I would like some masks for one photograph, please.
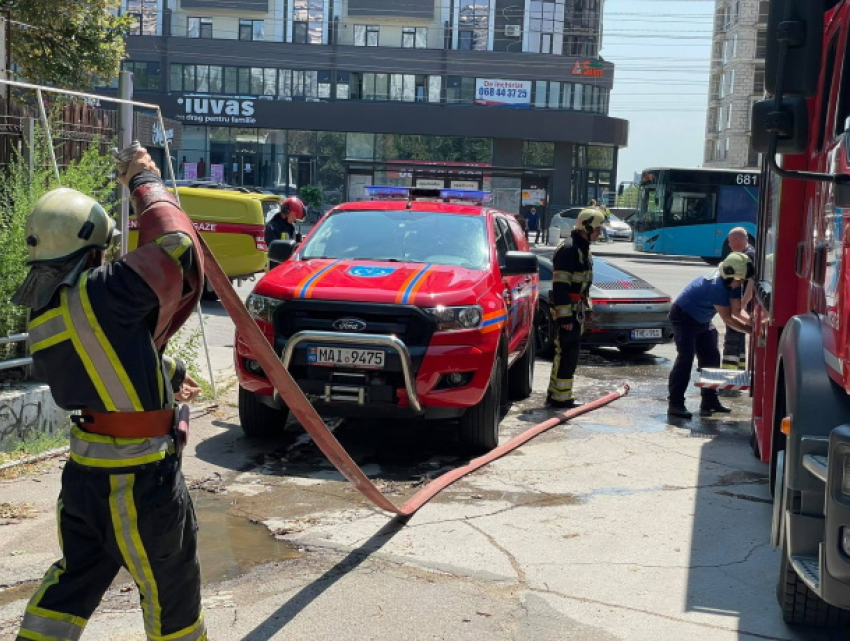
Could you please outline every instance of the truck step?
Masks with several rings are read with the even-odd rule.
[[[792,556],[790,560],[793,567],[798,576],[805,582],[812,591],[819,594],[820,570],[818,557],[814,556]]]
[[[815,477],[826,483],[828,470],[828,457],[811,454],[805,454],[802,463],[804,468],[810,472]]]
[[[700,378],[694,385],[701,387],[720,390],[750,390],[750,375],[748,371],[740,370],[734,370],[715,368],[703,368],[700,373]]]

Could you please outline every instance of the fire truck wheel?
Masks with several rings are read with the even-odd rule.
[[[530,337],[525,352],[522,357],[516,360],[513,365],[509,370],[508,377],[508,389],[511,400],[523,400],[529,397],[533,390],[533,380],[535,361],[535,341],[533,337]]]
[[[459,438],[462,449],[468,454],[483,454],[498,446],[501,413],[500,409],[502,404],[504,377],[504,360],[501,352],[497,357],[488,387],[480,402],[466,410],[460,420]]]
[[[845,628],[850,622],[850,612],[825,603],[797,574],[788,558],[787,541],[782,547],[782,556],[779,580],[777,587],[777,595],[782,611],[784,621],[789,624],[801,624],[809,627],[824,628]]]
[[[275,409],[262,403],[255,394],[240,387],[238,397],[238,406],[240,422],[244,434],[250,438],[259,438],[282,434],[289,412],[288,408]]]

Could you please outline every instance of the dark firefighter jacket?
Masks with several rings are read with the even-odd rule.
[[[572,230],[571,239],[563,242],[556,251],[553,258],[553,277],[552,300],[555,310],[555,315],[560,323],[583,322],[585,312],[592,308],[589,296],[589,291],[593,278],[593,264],[589,242],[576,230]]]
[[[267,224],[265,230],[265,240],[267,247],[273,240],[295,240],[296,229],[294,224],[287,221],[286,218],[280,215],[275,215]]]
[[[162,354],[165,342],[180,327],[202,291],[202,260],[198,254],[198,241],[190,222],[160,180],[150,179],[134,187],[132,194],[134,208],[139,217],[139,247],[120,260],[83,272],[75,286],[60,288],[46,307],[34,312],[29,324],[29,341],[36,375],[47,383],[57,404],[67,410],[87,408],[97,412],[137,412],[163,409],[173,404],[173,394],[186,376],[182,363]]]

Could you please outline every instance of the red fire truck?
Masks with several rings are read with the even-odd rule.
[[[765,80],[768,98],[755,104],[752,113],[752,145],[764,155],[757,245],[756,294],[752,343],[753,448],[769,466],[774,500],[772,542],[783,550],[777,592],[786,622],[832,627],[850,625],[850,302],[850,90],[850,0],[770,0]],[[848,225],[844,225],[844,211],[848,212]]]

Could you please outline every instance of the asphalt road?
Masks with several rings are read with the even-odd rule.
[[[783,622],[774,596],[779,554],[768,544],[770,512],[766,467],[753,457],[746,442],[749,428],[747,398],[730,399],[736,412],[725,418],[672,423],[666,417],[666,379],[675,350],[663,345],[644,356],[625,358],[613,349],[587,352],[580,361],[575,392],[582,399],[597,398],[627,379],[634,386],[629,396],[545,433],[513,453],[452,485],[402,526],[369,505],[324,459],[297,424],[290,422],[279,437],[266,441],[245,440],[238,425],[231,366],[232,328],[216,302],[203,305],[213,365],[221,393],[218,406],[196,420],[184,463],[199,518],[206,618],[213,639],[422,640],[490,639],[547,641],[822,640],[829,635],[789,629]],[[61,459],[27,470],[23,478],[0,480],[0,587],[0,639],[13,639],[16,621],[43,570],[59,555],[52,519]],[[398,504],[428,480],[464,462],[457,456],[453,425],[364,421],[339,424],[334,433],[366,473]],[[127,575],[120,575],[82,636],[84,640],[144,639],[137,595]],[[596,251],[673,295],[709,267],[701,263],[633,256],[626,245],[600,246]],[[533,396],[511,408],[501,427],[506,439],[553,415],[542,406],[551,362],[537,361]]]

